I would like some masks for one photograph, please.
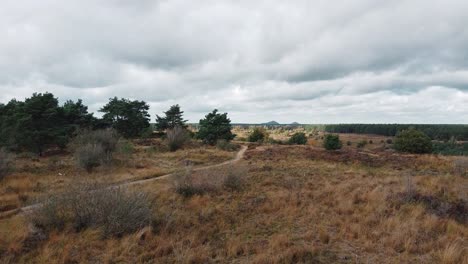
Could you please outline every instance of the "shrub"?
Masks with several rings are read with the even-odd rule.
[[[85,169],[90,174],[94,168],[99,166],[104,163],[104,159],[105,155],[104,149],[101,144],[88,144],[90,143],[77,147],[74,154],[78,167]]]
[[[72,142],[72,147],[77,148],[81,146],[88,145],[88,144],[93,145],[101,145],[104,153],[104,160],[107,162],[111,162],[113,153],[116,151],[118,144],[120,138],[116,130],[112,129],[103,129],[101,130],[83,130],[79,132]]]
[[[69,224],[75,231],[79,231],[89,228],[96,228],[101,230],[104,237],[119,236],[136,231],[147,225],[151,222],[151,217],[152,213],[151,202],[147,194],[143,193],[126,191],[120,188],[107,188],[98,190],[94,190],[88,186],[79,185],[76,187],[69,187],[65,193],[48,198],[41,207],[34,211],[30,217],[30,222],[36,227],[48,232],[54,230],[60,230]]]
[[[427,135],[420,131],[413,128],[409,128],[411,129],[400,131],[395,138],[394,147],[397,151],[404,152],[421,154],[422,153],[430,153],[432,150],[432,144],[431,140]]]
[[[373,140],[369,140],[369,144],[373,144]]]
[[[325,149],[330,150],[334,150],[341,149],[342,145],[342,143],[339,138],[339,135],[331,134],[327,134],[326,136],[325,134],[323,145]]]
[[[352,144],[352,142],[351,141],[347,141],[347,146],[351,146]]]
[[[306,133],[300,132],[296,132],[298,133],[293,134],[291,138],[288,140],[289,144],[303,145],[307,144],[307,138],[305,134]]]
[[[231,167],[228,171],[226,176],[224,177],[223,182],[223,186],[227,189],[233,191],[237,191],[242,190],[245,184],[245,179],[244,179],[247,172],[245,171],[243,167]]]
[[[190,197],[194,195],[201,195],[205,193],[216,189],[215,185],[205,179],[200,179],[196,180],[193,175],[192,168],[188,167],[185,172],[177,173],[174,177],[173,185],[176,192],[177,193],[185,197]]]
[[[238,149],[239,149],[239,145],[233,144],[231,142],[224,140],[218,140],[216,145],[218,149],[220,149],[226,151],[234,151]]]
[[[119,143],[119,151],[120,153],[125,155],[126,156],[130,156],[135,152],[135,148],[131,141],[125,140],[124,140]]]
[[[262,128],[254,128],[253,132],[249,135],[248,140],[250,142],[261,142],[265,141],[268,137],[268,133]]]
[[[0,180],[1,180],[12,171],[13,167],[13,162],[14,158],[12,154],[10,154],[7,150],[2,148],[1,150],[0,148]]]
[[[393,144],[393,140],[389,138],[389,139],[386,140],[386,143],[389,144]]]
[[[357,147],[359,148],[363,148],[367,145],[367,141],[365,140],[360,140],[362,141],[358,142]]]
[[[185,128],[178,126],[177,126],[172,129],[167,130],[167,136],[166,140],[170,151],[175,151],[179,149],[189,140],[189,136]]]

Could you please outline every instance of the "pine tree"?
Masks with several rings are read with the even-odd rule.
[[[219,140],[223,140],[230,141],[236,136],[231,133],[231,122],[229,118],[227,118],[227,113],[222,114],[218,113],[217,108],[210,113],[206,115],[204,119],[200,119],[199,126],[198,138],[202,139],[205,143],[213,145]]]
[[[99,111],[104,113],[103,118],[106,122],[110,123],[121,135],[127,138],[131,138],[140,136],[150,125],[149,120],[150,120],[148,112],[149,106],[146,102],[142,101],[132,101],[122,98],[121,100],[115,97],[110,99],[108,104],[107,104],[102,108]]]
[[[171,106],[170,109],[164,112],[165,116],[163,117],[162,117],[158,115],[156,117],[156,129],[159,131],[164,131],[168,129],[173,129],[177,127],[187,128],[186,122],[188,121],[183,119],[183,111],[181,111],[180,106],[178,104]]]

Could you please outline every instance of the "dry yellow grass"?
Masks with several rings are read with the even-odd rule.
[[[132,153],[116,153],[115,162],[110,166],[99,167],[90,175],[83,170],[76,168],[73,158],[71,154],[63,154],[46,157],[40,157],[21,156],[16,159],[16,171],[0,182],[0,213],[34,202],[40,197],[58,192],[72,182],[96,182],[108,184],[160,176],[182,169],[189,163],[196,167],[198,166],[216,164],[233,158],[234,152],[223,151],[211,146],[204,146],[195,142],[175,152],[170,152],[164,149],[160,140],[155,139],[146,141],[147,146],[134,144]]]
[[[433,156],[403,155],[381,152],[366,154],[352,149],[330,152],[307,146],[268,146],[249,150],[240,165],[248,168],[246,187],[241,191],[219,191],[189,198],[183,198],[171,189],[170,178],[142,186],[137,185],[130,187],[137,191],[146,191],[155,195],[155,225],[125,237],[103,240],[94,229],[78,233],[67,231],[53,234],[46,240],[27,250],[22,248],[27,231],[19,218],[0,221],[0,228],[11,231],[16,224],[16,230],[3,241],[3,257],[7,263],[88,263],[92,262],[115,263],[366,263],[468,263],[467,250],[468,225],[465,218],[457,218],[456,214],[440,215],[421,202],[399,203],[396,197],[406,189],[406,174],[411,176],[413,187],[419,194],[452,203],[464,198],[466,211],[466,190],[468,178],[453,174],[453,159]],[[209,173],[210,177],[223,174],[228,168],[221,168]],[[201,171],[194,176],[207,174]]]

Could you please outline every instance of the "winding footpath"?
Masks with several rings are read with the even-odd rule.
[[[138,180],[130,181],[123,182],[111,185],[102,189],[91,190],[93,191],[91,192],[107,189],[126,187],[143,184],[149,182],[167,179],[175,175],[176,173],[169,174],[142,179]],[[203,167],[194,168],[193,171],[201,171],[214,168],[223,166],[237,163],[239,161],[243,158],[246,151],[248,147],[243,145],[236,155],[235,158],[218,164],[205,166]],[[0,219],[7,218],[18,214],[22,214],[30,212],[33,210],[41,207],[43,203],[38,203],[19,208],[13,210],[0,213]]]

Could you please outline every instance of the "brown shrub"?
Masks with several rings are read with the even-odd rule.
[[[464,176],[468,176],[468,158],[464,157],[458,157],[460,158],[456,158],[453,163],[454,172],[459,175]]]
[[[77,163],[78,167],[85,169],[89,174],[93,169],[93,168],[97,167],[104,163],[105,158],[105,153],[104,149],[101,144],[85,144],[87,145],[78,146],[75,150],[74,156]]]
[[[175,151],[179,149],[189,140],[189,136],[187,131],[184,127],[177,126],[172,129],[167,130],[167,138],[166,138],[168,146],[170,150],[171,151]]]
[[[71,146],[75,149],[81,146],[88,145],[101,145],[104,153],[103,160],[109,163],[112,159],[112,154],[116,151],[120,137],[117,132],[113,129],[103,129],[101,130],[86,130],[80,131],[76,137],[72,140]]]
[[[101,229],[104,237],[115,236],[119,236],[136,231],[150,224],[152,215],[151,202],[147,194],[127,191],[120,188],[108,188],[95,190],[93,187],[85,185],[80,185],[73,187],[69,187],[63,194],[50,197],[44,202],[42,206],[32,213],[29,219],[34,226],[48,232],[52,230],[60,230],[69,225],[76,231],[91,228]]]

